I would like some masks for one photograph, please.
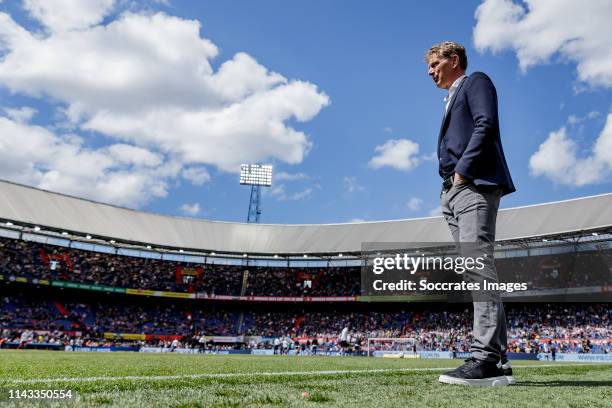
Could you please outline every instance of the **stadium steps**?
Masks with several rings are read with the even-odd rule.
[[[248,286],[248,281],[249,271],[245,269],[243,273],[242,284],[241,289],[240,296],[245,296],[246,291]]]
[[[236,335],[240,335],[242,332],[242,327],[244,320],[244,314],[245,313],[241,312],[238,317],[236,325]]]
[[[240,296],[245,296],[247,288],[248,288],[248,281],[249,273],[248,269],[245,269],[243,273],[241,289],[240,294]],[[238,317],[236,324],[236,335],[240,335],[242,331],[242,327],[244,320],[244,314],[245,313],[241,312]]]

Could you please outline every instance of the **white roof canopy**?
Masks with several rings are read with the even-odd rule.
[[[78,234],[169,248],[179,248],[230,253],[275,254],[330,254],[360,252],[362,243],[369,242],[448,242],[452,240],[445,222],[442,217],[387,221],[334,224],[301,225],[253,224],[214,221],[169,216],[128,209],[38,189],[0,180],[0,219]],[[612,193],[602,195],[545,204],[500,210],[497,222],[497,241],[552,235],[607,228],[612,226]]]

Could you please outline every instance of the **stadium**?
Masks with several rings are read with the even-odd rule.
[[[377,222],[319,225],[244,224],[167,216],[127,209],[0,180],[0,259],[2,387],[71,390],[76,398],[60,402],[78,405],[231,406],[374,405],[394,406],[408,403],[443,406],[466,391],[437,384],[437,374],[458,364],[470,354],[471,304],[445,301],[434,295],[372,296],[363,291],[362,273],[367,263],[363,243],[405,242],[438,243],[452,240],[442,217]],[[544,395],[548,404],[606,406],[610,400],[612,349],[612,193],[585,198],[500,210],[494,258],[501,280],[530,282],[528,291],[504,294],[508,324],[508,355],[514,364],[518,383],[501,391],[492,389],[452,405],[493,404],[490,398],[500,398],[500,405],[516,406],[516,401],[528,402],[535,391]]]

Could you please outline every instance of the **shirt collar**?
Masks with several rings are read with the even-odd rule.
[[[464,74],[455,80],[449,89],[447,96],[444,98],[444,102],[448,102],[452,97],[452,96],[461,83],[462,80],[468,76]]]

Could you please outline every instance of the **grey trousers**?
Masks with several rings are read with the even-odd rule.
[[[441,208],[455,242],[460,243],[479,243],[493,245],[495,238],[496,221],[501,195],[501,190],[483,191],[470,182],[465,184],[453,185],[449,190],[441,192]],[[506,316],[499,292],[480,292],[473,296],[474,302],[473,334],[474,338],[470,350],[476,359],[495,362],[499,361],[502,356],[505,358],[507,342]],[[468,270],[463,275],[463,279],[469,282],[482,282],[484,278],[489,282],[499,282],[492,256],[485,269],[479,270]]]

